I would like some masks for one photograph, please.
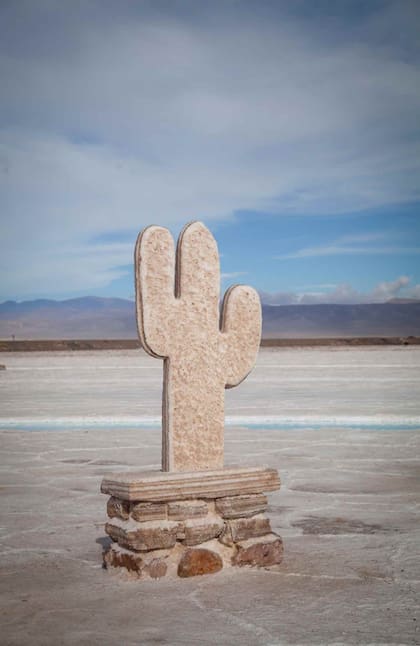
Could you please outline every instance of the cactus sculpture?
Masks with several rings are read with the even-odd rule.
[[[236,386],[246,378],[255,363],[261,337],[261,307],[258,294],[251,287],[238,285],[230,288],[225,294],[221,315],[219,310],[220,272],[217,245],[210,231],[200,221],[186,225],[179,238],[176,253],[172,236],[167,229],[157,226],[149,226],[140,233],[135,249],[137,322],[140,339],[145,350],[154,357],[164,358],[162,421],[163,432],[162,471],[192,471],[223,468],[224,408],[224,389]]]

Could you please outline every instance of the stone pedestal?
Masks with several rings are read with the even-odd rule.
[[[104,529],[113,542],[104,554],[104,563],[107,568],[123,568],[136,576],[158,578],[170,574],[186,577],[216,572],[227,566],[270,566],[281,562],[283,549],[281,538],[272,532],[269,519],[264,515],[267,507],[265,492],[277,490],[281,485],[275,469],[239,467],[197,472],[153,472],[113,474],[103,480],[100,491],[110,496],[107,506],[108,520]]]

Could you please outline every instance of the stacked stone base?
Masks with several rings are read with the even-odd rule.
[[[268,567],[281,562],[283,549],[281,538],[271,530],[270,521],[264,514],[267,508],[267,498],[261,490],[278,488],[279,484],[277,472],[270,470],[229,469],[218,472],[205,472],[200,482],[195,475],[192,483],[190,474],[176,474],[173,489],[173,474],[159,474],[160,491],[156,492],[156,474],[147,474],[124,482],[124,477],[103,481],[102,492],[112,494],[107,503],[108,522],[105,527],[106,532],[113,542],[104,554],[104,563],[107,568],[121,568],[137,577],[161,578],[166,575],[176,575],[184,577],[213,573],[230,566],[251,566]],[[226,473],[234,476],[230,483],[235,495],[220,495],[229,493],[229,485],[223,477]],[[238,493],[241,484],[246,493]],[[258,471],[263,478],[255,477]]]

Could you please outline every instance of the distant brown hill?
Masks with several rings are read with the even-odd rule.
[[[0,339],[55,339],[133,339],[137,337],[134,302],[116,298],[85,297],[63,301],[45,300],[25,301],[20,303],[9,301],[0,304]],[[342,305],[331,304],[311,305],[263,306],[263,338],[275,338],[378,337],[420,336],[420,301],[393,301],[388,303],[374,304]]]

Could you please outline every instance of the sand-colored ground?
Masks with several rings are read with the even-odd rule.
[[[285,562],[272,570],[231,569],[209,576],[186,579],[132,582],[101,569],[101,549],[106,540],[103,528],[106,498],[98,492],[102,476],[114,470],[158,468],[160,457],[160,432],[153,430],[15,432],[1,432],[1,642],[8,645],[107,644],[233,645],[322,644],[418,644],[420,640],[420,434],[416,431],[358,431],[352,430],[262,431],[231,428],[226,433],[226,463],[266,465],[278,468],[283,481],[282,491],[270,495],[270,514],[274,528],[285,540]]]

